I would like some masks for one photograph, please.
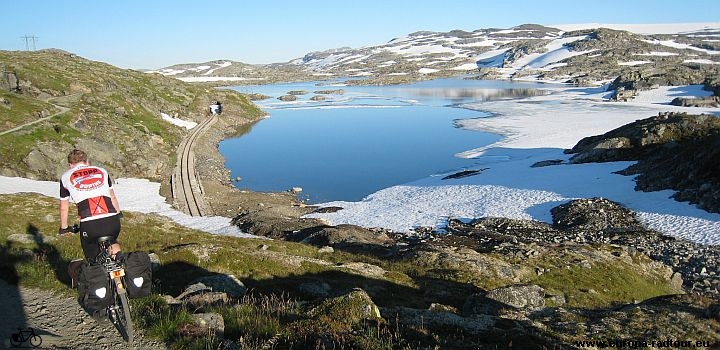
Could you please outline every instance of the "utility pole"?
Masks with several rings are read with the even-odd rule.
[[[33,35],[31,36],[26,35],[20,38],[25,40],[26,51],[29,51],[29,45],[30,39],[32,42],[32,47],[34,52],[36,49],[36,39],[40,39],[39,38]]]

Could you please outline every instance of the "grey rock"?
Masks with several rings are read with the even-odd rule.
[[[496,289],[489,291],[486,295],[487,298],[509,305],[515,308],[542,308],[545,304],[545,290],[541,287],[537,285],[516,285]]]
[[[213,334],[218,337],[223,338],[224,337],[225,325],[222,315],[215,313],[200,313],[198,314],[193,314],[192,317],[195,325],[205,330],[206,335]]]
[[[204,308],[215,305],[223,305],[228,304],[229,300],[227,293],[221,292],[200,292],[202,293],[193,294],[183,298],[183,301],[189,305],[190,305],[191,309],[199,309]]]
[[[230,298],[239,298],[245,295],[247,288],[242,282],[233,275],[218,274],[216,275],[201,277],[195,280],[194,283],[198,283],[208,287],[213,291],[218,292],[225,292]]]
[[[161,264],[161,262],[158,255],[155,253],[149,253],[148,255],[150,259],[151,265],[151,269],[153,272],[157,272],[160,268]]]

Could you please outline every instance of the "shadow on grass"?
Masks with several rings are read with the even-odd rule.
[[[14,241],[6,240],[0,247],[0,301],[0,314],[4,320],[0,324],[0,348],[30,348],[35,347],[30,342],[31,333],[41,337],[45,335],[56,336],[54,333],[41,329],[25,315],[23,296],[19,287],[20,277],[18,270],[18,264],[40,263],[44,260],[53,268],[57,277],[61,282],[69,285],[69,278],[66,271],[67,261],[63,259],[55,247],[46,243],[36,226],[29,223],[26,228],[26,234],[31,236],[37,247],[32,250],[21,249],[14,246]],[[65,271],[64,277],[62,271]]]

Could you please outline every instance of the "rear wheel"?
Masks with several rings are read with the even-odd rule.
[[[19,347],[23,342],[23,340],[22,342],[19,334],[16,338],[15,335],[15,334],[12,335],[10,339],[10,342],[13,347]]]
[[[130,314],[130,309],[127,295],[123,289],[123,293],[116,291],[115,304],[115,313],[113,322],[125,341],[129,343],[133,341],[134,330],[133,329],[133,325]]]

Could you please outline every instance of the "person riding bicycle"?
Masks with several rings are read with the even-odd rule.
[[[80,221],[79,229],[81,245],[86,259],[93,260],[100,252],[97,242],[97,238],[103,236],[112,236],[117,240],[121,227],[120,221],[121,213],[119,205],[113,189],[113,182],[105,168],[89,165],[87,154],[83,151],[75,149],[69,153],[67,158],[69,169],[60,177],[60,235],[69,235],[73,233],[68,225],[69,205],[70,199],[76,204]],[[111,252],[115,258],[119,258],[121,254],[120,244],[116,243],[111,246]]]

